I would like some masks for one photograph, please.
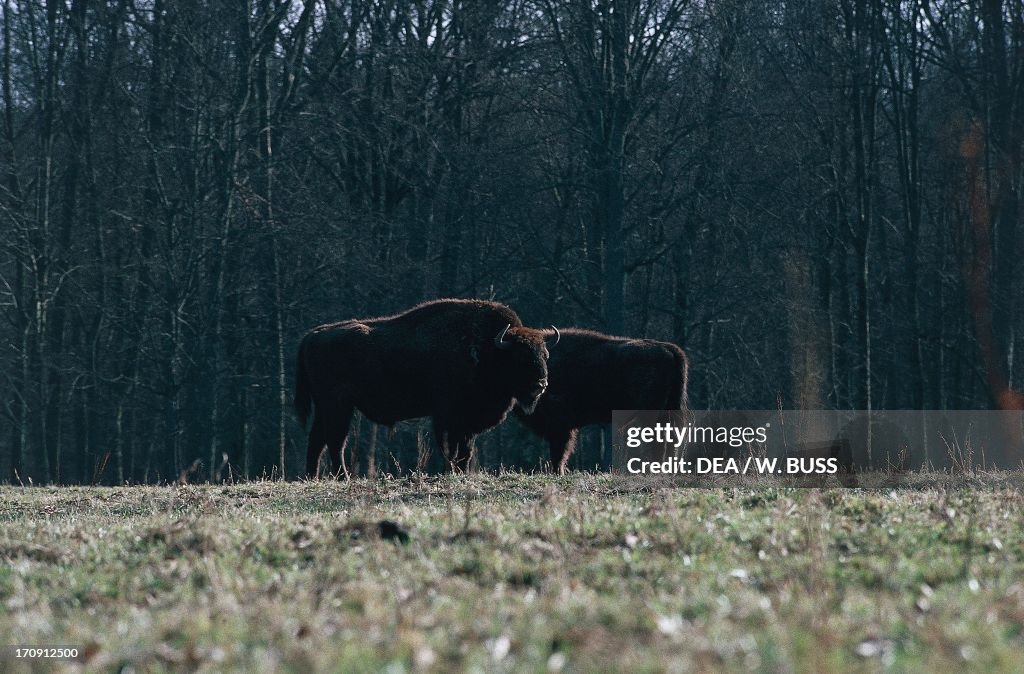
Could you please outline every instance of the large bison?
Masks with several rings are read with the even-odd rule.
[[[314,328],[302,338],[298,353],[294,407],[304,427],[312,409],[314,415],[307,446],[307,477],[318,473],[320,457],[326,445],[335,471],[347,475],[342,452],[354,409],[377,424],[390,425],[409,418],[432,416],[437,446],[455,469],[465,471],[472,455],[474,436],[500,423],[516,402],[526,414],[532,412],[547,387],[547,351],[544,332],[524,327],[516,313],[506,306],[491,301],[446,299],[427,302],[394,316],[331,323]]]
[[[549,442],[552,467],[563,473],[575,447],[578,430],[585,425],[611,423],[614,409],[687,410],[688,359],[681,348],[669,342],[612,336],[589,330],[571,329],[561,330],[561,338],[548,363],[550,386],[532,414],[518,416],[532,432]]]

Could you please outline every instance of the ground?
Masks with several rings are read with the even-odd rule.
[[[823,671],[932,670],[1024,671],[1024,493],[1014,481],[963,480],[888,489],[804,489],[757,485],[703,489],[640,483],[620,477],[582,473],[561,477],[507,473],[400,479],[116,488],[0,488],[0,670],[131,670],[436,671]],[[7,645],[76,645],[84,662],[52,664],[17,659]],[[410,538],[381,537],[381,520],[395,521]]]

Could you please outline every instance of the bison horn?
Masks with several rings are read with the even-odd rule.
[[[551,345],[553,346],[558,344],[560,340],[560,333],[558,329],[554,325],[550,325],[550,327],[554,332],[556,337],[555,342]]]
[[[504,342],[504,337],[507,332],[510,329],[511,325],[509,322],[505,327],[495,338],[495,344],[500,348],[509,348],[509,343]]]

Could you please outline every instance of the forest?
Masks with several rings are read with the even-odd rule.
[[[507,303],[530,325],[576,326],[676,342],[690,355],[690,402],[695,409],[1022,409],[1024,305],[1020,273],[1024,140],[1024,4],[1015,0],[262,0],[3,0],[0,203],[0,479],[16,484],[196,481],[298,476],[306,439],[290,409],[296,347],[304,332],[325,321],[386,315],[436,297],[478,297]],[[355,422],[348,444],[362,458],[358,471],[409,472],[430,425],[405,421],[392,433],[365,420]],[[538,468],[546,449],[512,420],[478,440],[480,466]],[[593,468],[607,455],[598,432],[582,442],[573,467]]]

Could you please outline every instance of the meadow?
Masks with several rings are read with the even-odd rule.
[[[803,489],[760,483],[695,489],[604,474],[580,473],[563,477],[505,473],[397,479],[118,487],[0,487],[0,667],[1,671],[528,671],[828,671],[931,670],[1024,671],[1024,502],[1020,479],[941,478],[908,487],[873,489]],[[18,660],[11,645],[74,645],[81,651],[77,661]]]

